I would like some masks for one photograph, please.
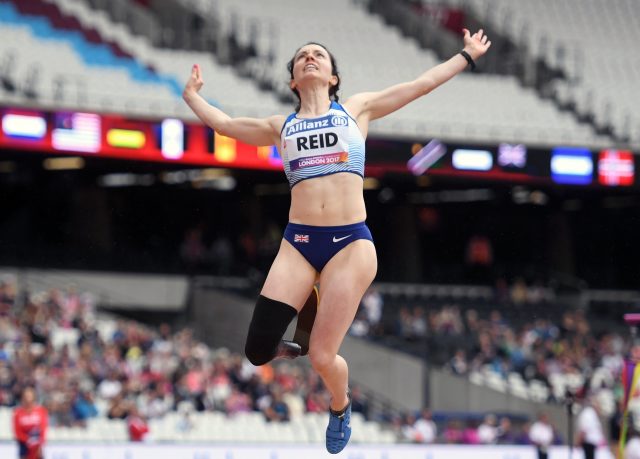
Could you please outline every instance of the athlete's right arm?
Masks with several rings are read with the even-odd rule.
[[[263,119],[242,117],[232,118],[221,110],[209,104],[198,92],[202,86],[203,82],[199,65],[194,65],[189,79],[184,88],[183,97],[185,101],[202,122],[213,129],[218,133],[227,137],[231,137],[248,144],[260,146],[279,144],[280,130],[285,120],[284,116],[278,115]]]

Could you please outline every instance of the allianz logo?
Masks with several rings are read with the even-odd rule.
[[[348,125],[348,120],[346,116],[336,115],[331,115],[313,120],[302,120],[290,126],[286,130],[286,134],[287,136],[298,133],[313,130],[331,127],[340,127]]]
[[[332,116],[330,120],[332,126],[346,126],[348,125],[348,121],[347,117],[343,116],[335,115],[337,116]]]

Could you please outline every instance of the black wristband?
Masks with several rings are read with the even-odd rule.
[[[470,55],[464,50],[463,50],[458,54],[461,54],[466,60],[471,68],[472,72],[474,69],[475,71],[476,65],[474,61]]]

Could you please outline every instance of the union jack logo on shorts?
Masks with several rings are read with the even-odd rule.
[[[294,237],[294,243],[309,243],[309,235],[295,234]]]

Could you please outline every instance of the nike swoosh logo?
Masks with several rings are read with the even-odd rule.
[[[333,237],[333,242],[336,243],[341,241],[352,236],[352,234],[339,238]]]

